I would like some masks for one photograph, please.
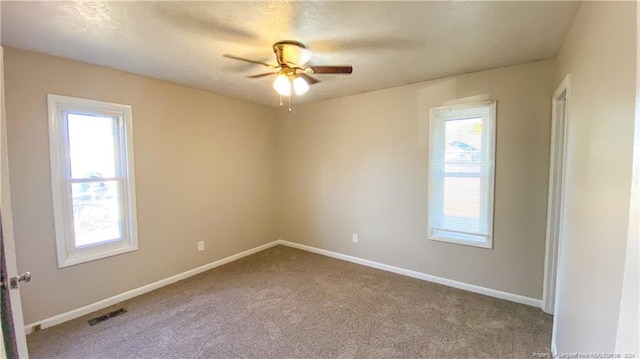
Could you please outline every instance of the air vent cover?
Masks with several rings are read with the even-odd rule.
[[[105,321],[112,318],[125,313],[127,312],[127,310],[123,308],[121,308],[101,316],[92,319],[88,321],[89,325],[92,326]]]

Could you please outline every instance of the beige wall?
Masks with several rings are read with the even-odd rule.
[[[9,48],[5,50],[6,110],[16,247],[20,271],[29,270],[34,274],[32,282],[22,287],[25,321],[29,323],[74,309],[202,265],[276,239],[274,203],[276,193],[275,150],[276,122],[274,109],[164,82],[77,62]],[[140,249],[134,252],[61,269],[56,265],[47,126],[46,97],[48,93],[86,98],[132,105],[133,117],[138,226]],[[195,243],[200,240],[205,241],[206,251],[197,253]]]
[[[571,73],[571,92],[569,102],[568,153],[564,233],[561,245],[561,260],[558,277],[558,299],[556,303],[556,325],[555,342],[559,352],[613,352],[615,348],[627,238],[628,234],[634,123],[636,65],[636,11],[634,2],[583,2],[558,58],[559,69],[556,84],[560,83],[565,74]]]
[[[306,105],[294,106],[292,114],[280,111],[278,137],[279,188],[279,238],[446,278],[534,298],[541,298],[545,241],[550,132],[550,100],[553,93],[555,62],[545,61],[425,82]],[[494,249],[490,250],[427,240],[428,110],[446,101],[483,94],[498,100]],[[359,244],[352,243],[352,232],[360,234]]]

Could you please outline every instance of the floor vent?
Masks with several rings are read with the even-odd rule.
[[[118,316],[127,312],[128,311],[123,308],[121,308],[114,311],[98,317],[92,319],[88,321],[89,325],[92,326],[105,321],[114,317]]]

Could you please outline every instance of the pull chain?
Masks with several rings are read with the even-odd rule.
[[[291,96],[289,96],[288,99],[288,112],[290,113],[292,112],[291,105]]]
[[[279,107],[282,107],[283,106],[282,95],[279,95],[279,101],[280,99],[279,103]]]

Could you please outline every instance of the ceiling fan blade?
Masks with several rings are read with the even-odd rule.
[[[351,74],[353,70],[353,66],[309,66],[308,68],[312,70],[314,74]]]
[[[279,73],[275,72],[268,72],[270,73],[265,73],[249,76],[246,77],[249,78],[259,78],[268,76],[272,75],[276,75]]]
[[[310,76],[305,73],[298,73],[298,76],[302,77],[309,85],[312,85],[320,82],[320,80],[318,80]]]
[[[261,65],[266,66],[272,68],[278,68],[278,66],[275,66],[264,62],[247,59],[231,55],[225,54],[224,53],[223,57],[242,61],[252,63]]]

